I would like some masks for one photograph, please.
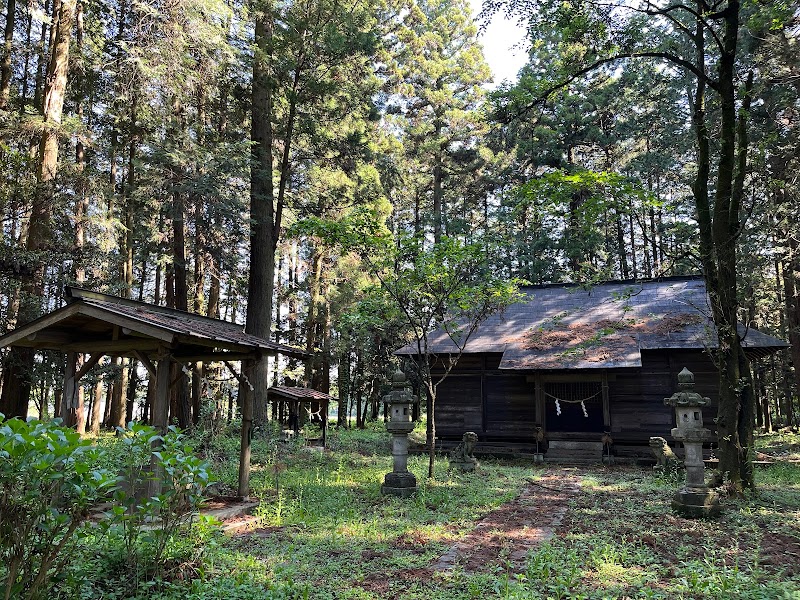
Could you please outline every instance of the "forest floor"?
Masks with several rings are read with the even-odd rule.
[[[419,493],[406,500],[381,496],[380,485],[391,464],[386,432],[378,425],[366,431],[333,432],[326,452],[254,439],[252,491],[261,501],[255,512],[259,524],[203,542],[203,557],[189,569],[178,563],[158,590],[141,596],[166,600],[263,600],[291,598],[384,600],[391,599],[420,600],[579,598],[747,599],[800,598],[800,465],[787,462],[800,452],[800,435],[762,438],[761,449],[779,462],[757,470],[758,493],[743,499],[723,498],[723,515],[717,520],[689,520],[672,514],[668,503],[680,483],[678,477],[659,474],[650,468],[623,466],[576,468],[531,465],[527,461],[482,459],[478,472],[465,474],[448,471],[446,458],[438,459],[435,480],[426,480],[427,457],[412,456],[408,465],[419,481]],[[236,437],[234,433],[205,440],[203,446],[219,478],[218,489],[224,494],[236,483]]]

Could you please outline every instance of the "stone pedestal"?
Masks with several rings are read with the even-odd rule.
[[[449,464],[450,468],[466,473],[467,472],[474,472],[478,466],[478,461],[476,460],[469,461],[459,460],[454,460],[450,459]]]
[[[381,488],[382,495],[392,495],[404,498],[410,497],[418,490],[416,478],[412,472],[395,472],[387,473],[384,478],[384,482]]]
[[[479,464],[473,453],[479,438],[475,432],[465,432],[460,443],[450,455],[449,464],[449,468],[464,472],[472,472],[476,470]]]
[[[721,511],[721,507],[718,495],[712,490],[707,487],[699,488],[695,489],[684,487],[676,493],[673,497],[671,505],[673,510],[680,515],[691,518],[712,518],[720,515]]]

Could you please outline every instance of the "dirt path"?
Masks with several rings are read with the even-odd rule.
[[[567,510],[569,500],[580,491],[579,479],[571,472],[560,469],[554,470],[535,482],[529,483],[518,497],[504,504],[484,517],[466,537],[454,545],[434,564],[433,569],[442,571],[451,569],[457,565],[468,571],[484,571],[493,566],[507,564],[515,571],[523,570],[526,556],[530,550],[552,537]]]

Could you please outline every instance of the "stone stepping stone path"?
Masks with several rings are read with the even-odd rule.
[[[466,537],[455,544],[433,565],[434,570],[445,571],[458,566],[468,572],[485,571],[496,565],[507,566],[516,572],[523,571],[528,552],[553,536],[568,508],[569,500],[580,492],[580,479],[567,469],[547,473],[542,478],[535,481],[531,480],[519,496],[486,515]]]

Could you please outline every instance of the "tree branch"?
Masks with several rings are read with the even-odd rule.
[[[718,83],[712,79],[703,71],[699,69],[692,63],[680,57],[668,52],[654,52],[627,52],[600,59],[589,65],[577,71],[564,80],[543,91],[531,102],[520,110],[512,117],[507,117],[501,121],[506,124],[513,120],[520,118],[536,106],[544,102],[553,93],[564,88],[574,81],[606,64],[629,58],[659,58],[689,71],[704,83],[716,91],[719,91]]]

